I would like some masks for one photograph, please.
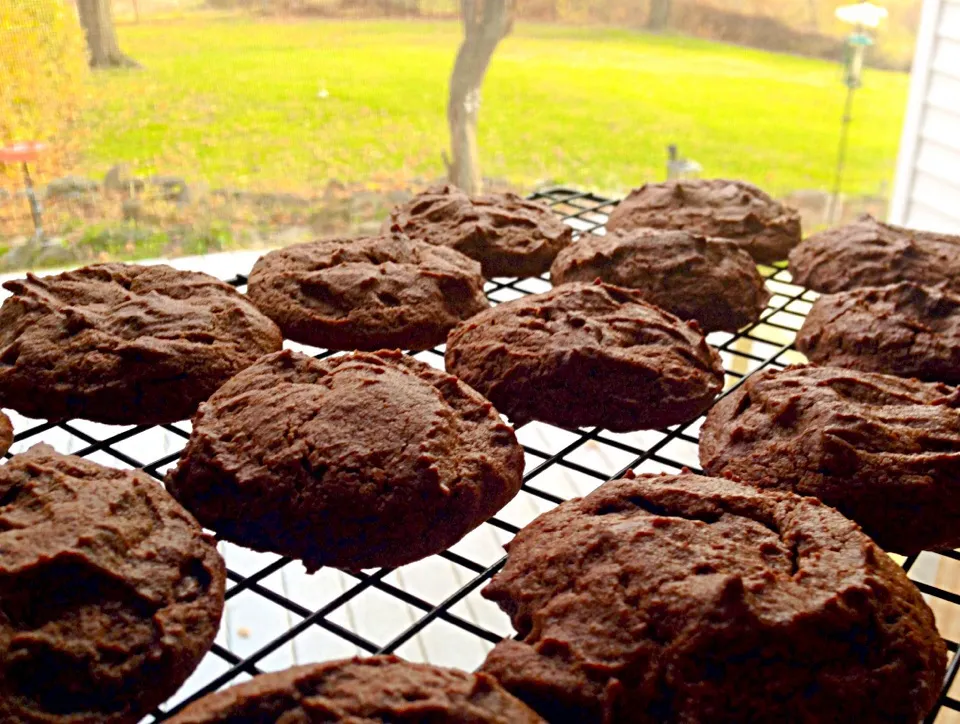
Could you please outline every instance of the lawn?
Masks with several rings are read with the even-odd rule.
[[[448,77],[461,33],[457,23],[392,22],[283,21],[201,16],[119,27],[121,46],[145,65],[145,70],[98,73],[93,82],[84,170],[95,175],[124,160],[143,171],[178,174],[220,185],[297,191],[323,188],[330,179],[402,185],[417,177],[431,179],[443,174],[440,152],[446,147],[445,103]],[[485,82],[480,124],[480,147],[484,173],[528,188],[551,180],[615,193],[664,174],[666,144],[673,142],[704,166],[706,175],[746,178],[777,193],[831,186],[844,94],[837,65],[701,41],[615,30],[519,25],[497,51]],[[849,193],[873,193],[892,180],[907,89],[907,75],[869,70],[855,103],[846,188]]]

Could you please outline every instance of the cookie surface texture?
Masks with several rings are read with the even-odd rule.
[[[471,197],[454,186],[442,186],[429,189],[393,211],[383,226],[385,231],[392,229],[429,243],[453,248],[480,262],[484,276],[489,278],[508,276],[522,277],[535,276],[547,271],[558,252],[572,241],[572,229],[546,206],[511,193],[493,194]]]
[[[50,446],[36,445],[0,466],[0,721],[20,724],[134,724],[177,690],[209,649],[218,630],[224,602],[225,568],[213,542],[193,519],[156,481],[139,471],[111,469],[81,458],[57,454]]]
[[[587,234],[559,254],[551,269],[551,280],[554,285],[577,281],[591,282],[598,278],[607,283],[639,291],[647,301],[685,320],[696,320],[704,332],[723,330],[732,332],[758,319],[770,298],[754,260],[733,241],[700,236],[684,231],[645,229],[614,231],[603,236]]]
[[[880,222],[867,215],[854,223],[829,229],[810,236],[792,251],[789,258],[789,269],[795,283],[823,293],[832,293],[870,286],[881,286],[903,282],[913,282],[927,286],[943,285],[960,294],[960,237],[913,230]]]
[[[789,252],[801,239],[800,215],[797,211],[780,203],[752,184],[740,181],[719,179],[693,179],[647,184],[631,192],[611,213],[606,225],[608,231],[620,229],[629,230],[645,227],[665,229],[678,229],[705,236],[733,239],[759,263],[770,263],[786,259]]]
[[[813,304],[796,339],[797,348],[811,361],[818,364],[891,374],[954,385],[960,384],[960,296],[945,289],[926,287],[907,282],[883,287],[868,287],[819,297]]]
[[[429,722],[436,724],[542,724],[543,720],[525,705],[509,694],[490,676],[404,661],[392,656],[377,656],[298,667],[264,675],[197,701],[171,720],[171,724],[260,724],[264,722],[342,722],[346,724],[392,724],[396,722]]]
[[[288,350],[265,357],[223,386],[197,413],[190,439],[177,467],[168,476],[167,487],[202,523],[223,538],[248,547],[301,559],[310,571],[325,565],[352,570],[408,563],[446,549],[505,505],[520,489],[524,455],[511,428],[502,422],[490,403],[454,377],[396,351],[352,354],[320,360]]]
[[[704,411],[724,385],[719,355],[708,345],[695,323],[682,321],[645,301],[637,291],[601,284],[572,283],[495,306],[455,328],[448,338],[445,356],[447,369],[492,401],[496,407],[518,425],[535,419],[566,428],[597,425],[616,431],[659,428],[691,420]]]
[[[507,612],[519,634],[496,645],[481,668],[554,724],[781,721],[809,723],[831,721],[884,722],[919,721],[935,702],[945,667],[945,646],[938,635],[931,610],[899,566],[839,513],[811,498],[760,491],[725,480],[684,474],[643,476],[607,482],[586,497],[561,504],[529,524],[508,545],[507,563],[482,593]]]
[[[13,293],[0,308],[0,394],[4,405],[27,416],[55,421],[78,418],[113,424],[157,424],[187,419],[221,384],[262,355],[281,349],[280,329],[230,285],[203,273],[179,271],[164,265],[147,266],[113,263],[83,268],[44,278],[28,274],[26,279],[5,282],[4,287]]]
[[[14,430],[11,422],[8,416],[0,412],[0,455],[4,454],[8,451],[12,444],[14,439]]]
[[[460,253],[397,235],[348,239],[335,238],[300,244],[271,252],[258,259],[250,275],[248,294],[264,313],[274,319],[289,339],[327,349],[375,351],[382,348],[427,349],[443,342],[452,326],[490,306],[483,292],[483,281],[478,264]]]
[[[885,550],[906,554],[960,546],[960,390],[945,385],[833,367],[795,366],[781,370],[756,373],[712,408],[700,432],[700,462],[710,474],[731,476],[753,485],[815,496],[856,521]]]

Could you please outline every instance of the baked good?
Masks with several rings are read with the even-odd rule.
[[[4,414],[0,412],[0,456],[6,453],[12,445],[14,437],[14,432],[12,424],[9,418]]]
[[[325,565],[354,570],[377,566],[400,566],[446,549],[501,508],[520,490],[524,455],[511,428],[503,423],[490,403],[454,377],[396,351],[352,354],[320,360],[289,350],[266,356],[224,385],[200,409],[193,421],[192,434],[176,468],[168,476],[167,489],[221,538],[252,548],[300,558],[309,572]]]
[[[395,230],[429,243],[450,247],[480,262],[484,277],[522,277],[535,276],[546,272],[558,252],[570,243],[573,230],[546,206],[509,192],[471,197],[455,186],[448,185],[430,188],[394,210],[384,224],[384,231]]]
[[[0,722],[57,724],[134,724],[179,688],[211,646],[218,629],[224,602],[225,569],[214,543],[158,483],[140,471],[111,469],[78,457],[59,454],[47,445],[36,445],[0,466]]]
[[[883,223],[868,215],[863,215],[857,222],[833,228],[811,235],[792,251],[789,258],[789,269],[795,283],[820,292],[832,293],[870,286],[881,286],[906,281],[931,286],[943,283],[953,291],[960,292],[960,237],[914,230]]]
[[[55,421],[78,418],[113,424],[158,424],[189,418],[200,404],[226,380],[264,354],[281,348],[282,339],[278,328],[231,286],[206,274],[176,270],[166,265],[147,266],[113,263],[86,267],[52,276],[40,277],[28,273],[27,278],[3,283],[12,294],[0,307],[0,395],[3,405],[27,416]]]
[[[486,397],[517,426],[535,419],[566,428],[598,425],[614,431],[660,428],[691,420],[706,410],[723,385],[724,375],[719,355],[708,345],[694,322],[684,322],[643,300],[641,293],[601,283],[577,283],[562,285],[542,294],[532,295],[498,305],[457,326],[449,335],[445,354],[446,368]]]
[[[953,385],[960,385],[960,296],[943,288],[925,287],[908,282],[880,287],[867,287],[819,297],[814,303],[796,339],[796,347],[814,363],[942,382]]]
[[[375,656],[298,667],[264,675],[201,699],[170,720],[170,724],[259,724],[263,722],[344,722],[350,724],[369,724],[403,722],[429,722],[433,724],[538,724],[544,721],[521,702],[510,695],[492,678],[486,675],[403,661],[395,656]]]
[[[943,385],[839,368],[804,365],[756,373],[712,408],[700,432],[700,460],[705,470],[714,475],[728,475],[757,486],[816,496],[854,520],[884,549],[905,554],[960,547],[960,390]]]
[[[427,349],[443,342],[452,326],[490,306],[483,292],[484,281],[477,263],[455,251],[396,235],[348,239],[336,238],[295,245],[266,254],[257,261],[249,277],[248,293],[252,301],[279,325],[286,337],[307,344],[330,349],[376,350],[382,348]]]
[[[770,263],[785,259],[789,251],[801,241],[800,215],[797,211],[777,201],[755,186],[746,182],[721,179],[690,179],[646,184],[632,191],[611,213],[606,225],[608,231],[646,227],[665,229],[679,229],[706,236],[732,239],[759,263]]]
[[[734,331],[757,320],[770,298],[754,262],[735,242],[725,239],[704,237],[685,231],[640,228],[631,230],[617,230],[603,236],[584,234],[574,244],[560,252],[551,268],[551,280],[554,285],[577,281],[588,282],[599,279],[610,284],[637,290],[649,302],[685,320],[696,320],[703,331]]]
[[[817,500],[784,493],[761,492],[735,482],[688,474],[650,475],[607,482],[586,497],[563,503],[526,526],[508,545],[507,563],[482,592],[507,612],[520,636],[497,644],[481,668],[553,724],[615,724],[657,722],[918,722],[935,703],[945,669],[946,651],[928,606],[903,571],[850,521]]]

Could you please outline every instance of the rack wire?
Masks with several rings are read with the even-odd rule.
[[[536,515],[631,470],[638,472],[677,472],[684,467],[698,471],[697,438],[702,418],[664,430],[617,434],[596,427],[567,432],[539,423],[527,424],[516,431],[527,455],[523,488],[514,501],[448,551],[400,569],[379,569],[350,574],[324,569],[309,577],[298,562],[221,543],[228,567],[227,607],[217,642],[180,692],[143,721],[160,722],[201,696],[261,673],[295,664],[334,659],[355,654],[396,653],[410,659],[474,669],[496,642],[513,633],[506,616],[479,596],[479,590],[503,565],[502,545]],[[175,464],[191,430],[188,422],[152,427],[115,427],[80,421],[43,423],[12,415],[18,432],[10,455],[38,442],[115,467],[140,468],[159,480]],[[735,334],[713,333],[707,339],[721,354],[726,372],[726,394],[759,368],[780,368],[804,359],[793,348],[793,340],[816,294],[792,284],[786,268],[760,267],[773,298],[759,320]],[[896,557],[933,608],[952,659],[936,706],[925,721],[940,724],[960,724],[960,655],[960,552]],[[601,230],[616,200],[565,188],[552,188],[531,196],[549,205],[579,233]],[[494,304],[551,288],[546,275],[539,278],[499,279],[488,283],[485,290]],[[414,355],[435,366],[443,367],[443,347]],[[322,358],[332,353],[288,343]],[[247,278],[238,275],[231,283],[243,289]]]

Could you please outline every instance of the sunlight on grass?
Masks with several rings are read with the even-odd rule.
[[[393,184],[439,177],[443,172],[440,154],[447,144],[445,109],[448,76],[461,33],[457,23],[421,22],[262,21],[227,16],[156,22],[120,28],[121,44],[147,69],[97,74],[93,90],[90,145],[84,163],[89,173],[101,173],[114,163],[128,160],[141,170],[203,178],[216,185],[297,190],[322,189],[330,179]],[[527,187],[550,180],[614,193],[663,175],[666,143],[677,142],[682,152],[703,164],[706,174],[745,178],[781,194],[794,189],[830,187],[844,94],[837,65],[683,38],[659,37],[619,30],[520,25],[496,53],[485,84],[479,137],[484,174]],[[892,178],[907,89],[907,75],[869,70],[856,100],[846,191],[870,194]]]

